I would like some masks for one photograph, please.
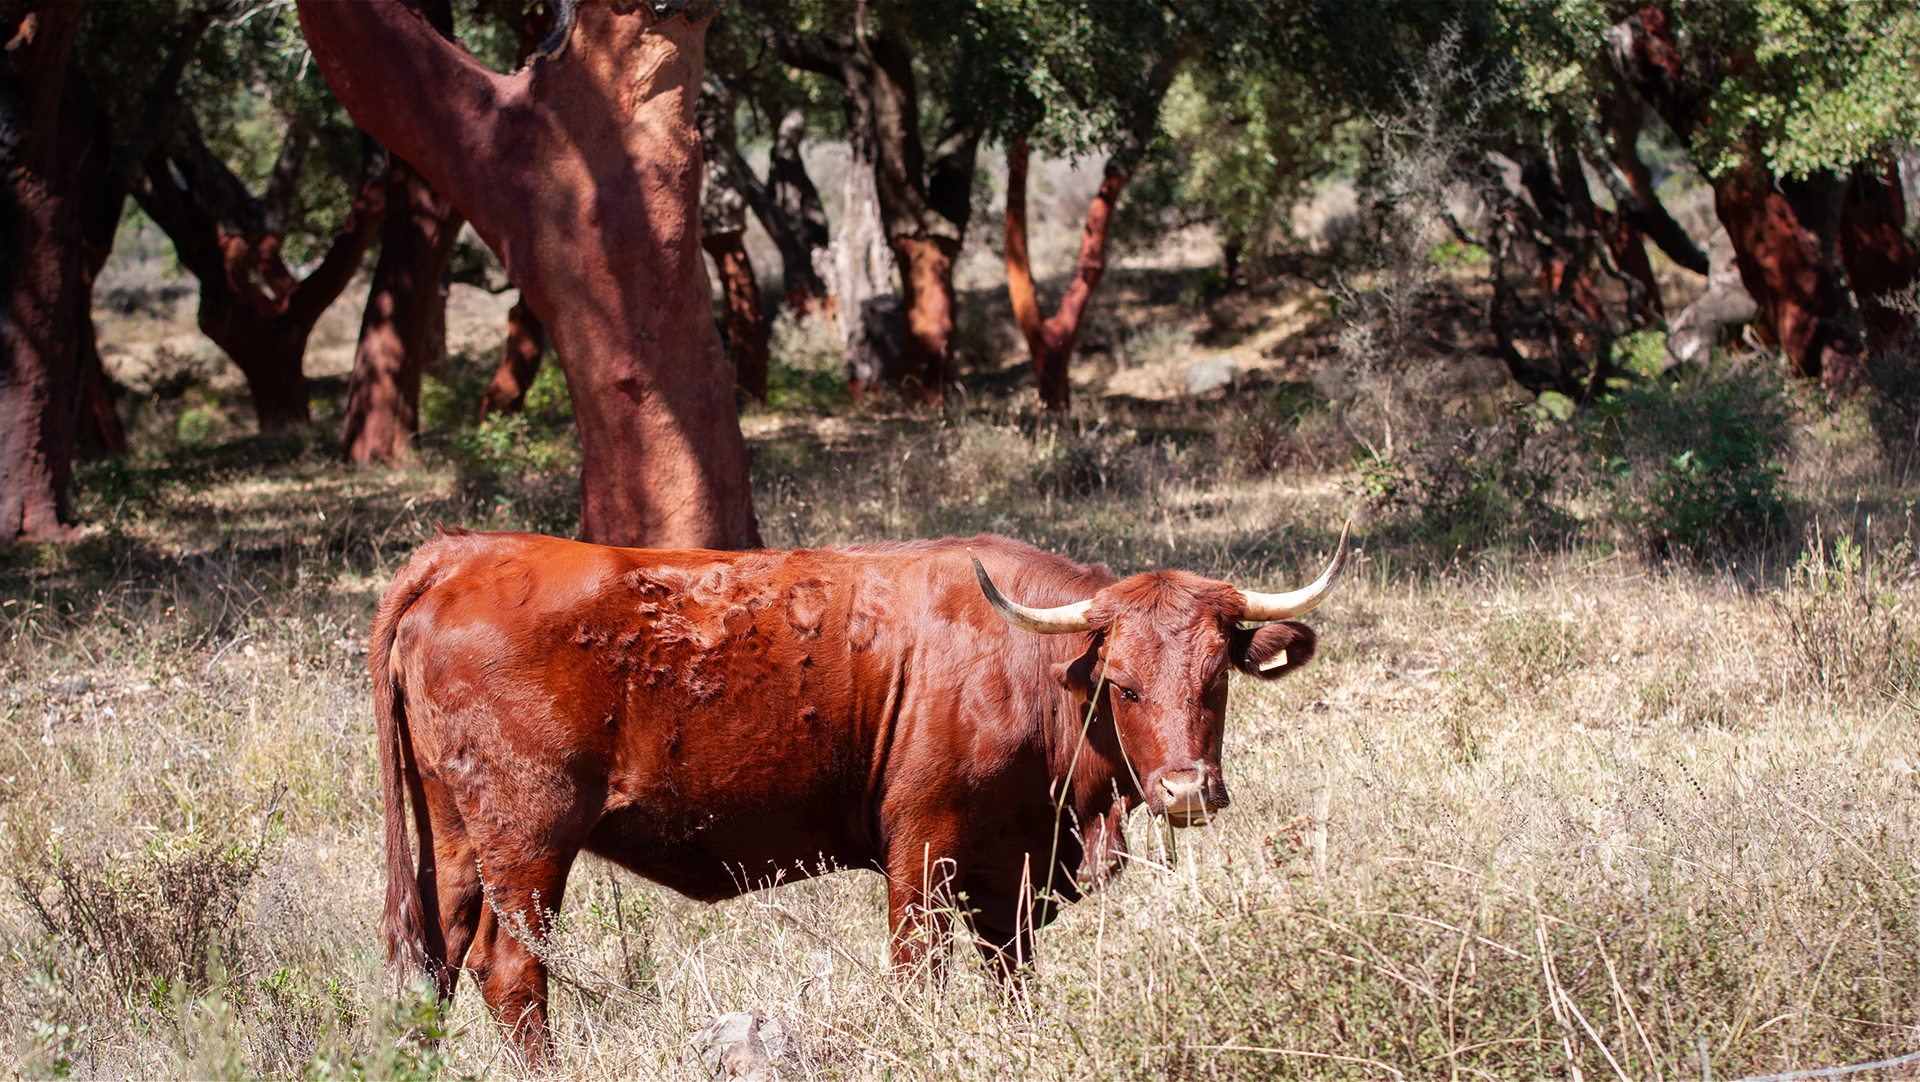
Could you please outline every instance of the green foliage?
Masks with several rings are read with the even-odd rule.
[[[1613,363],[1616,368],[1644,380],[1651,380],[1660,376],[1666,366],[1666,332],[1648,327],[1620,337],[1613,344]]]
[[[493,414],[477,424],[478,403],[492,370],[484,358],[451,356],[441,377],[426,376],[422,389],[423,443],[441,453],[454,467],[462,497],[490,528],[527,530],[564,535],[573,531],[578,499],[572,480],[580,458],[579,441],[564,373],[558,363],[543,363],[518,412]]]
[[[1120,224],[1128,235],[1159,239],[1168,225],[1213,224],[1227,242],[1241,245],[1251,257],[1272,253],[1294,239],[1289,223],[1293,204],[1308,194],[1310,186],[1340,163],[1343,144],[1335,138],[1338,103],[1309,91],[1297,75],[1276,67],[1248,70],[1202,67],[1182,71],[1170,87],[1161,109],[1159,138],[1121,205]]]
[[[1787,524],[1781,457],[1787,446],[1789,412],[1778,381],[1758,374],[1723,377],[1632,385],[1603,397],[1583,424],[1583,447],[1597,471],[1594,486],[1611,521],[1656,554],[1683,553],[1699,558],[1773,539]]]
[[[1738,71],[1712,105],[1715,120],[1730,106],[1738,106],[1738,119],[1759,125],[1769,136],[1764,151],[1777,172],[1798,176],[1825,169],[1842,170],[1880,154],[1888,145],[1908,143],[1920,135],[1920,105],[1913,92],[1914,71],[1920,66],[1920,9],[1899,0],[1760,0],[1746,5],[1703,5],[1707,8],[1750,8],[1752,17],[1754,64]],[[1711,11],[1714,18],[1730,18],[1733,12]]]

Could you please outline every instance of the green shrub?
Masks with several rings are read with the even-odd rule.
[[[1787,520],[1780,458],[1787,445],[1789,412],[1779,383],[1764,375],[1738,375],[1719,378],[1628,385],[1600,399],[1583,422],[1583,447],[1597,471],[1593,485],[1606,518],[1656,554],[1685,553],[1698,558],[1775,538]]]

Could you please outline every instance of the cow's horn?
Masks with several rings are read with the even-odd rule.
[[[1349,519],[1343,528],[1337,549],[1330,563],[1319,578],[1309,586],[1293,592],[1269,594],[1241,590],[1243,605],[1242,621],[1253,622],[1284,620],[1305,614],[1323,601],[1347,559],[1351,520]]]
[[[1003,619],[1014,628],[1041,634],[1058,634],[1090,631],[1087,613],[1092,601],[1086,600],[1055,608],[1039,609],[1026,607],[1007,599],[995,586],[977,556],[969,547],[968,552],[980,586],[987,600]]]

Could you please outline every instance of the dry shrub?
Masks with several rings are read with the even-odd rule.
[[[145,995],[157,1005],[177,994],[196,995],[210,987],[212,970],[225,958],[235,958],[243,936],[236,919],[242,895],[259,867],[260,849],[189,843],[172,852],[151,849],[129,860],[103,855],[76,857],[54,847],[13,864],[14,888],[47,933],[84,955],[105,979],[103,990],[119,996]]]
[[[1807,688],[1831,696],[1882,690],[1897,695],[1909,691],[1920,674],[1920,649],[1911,618],[1911,546],[1904,538],[1879,558],[1872,557],[1852,536],[1840,535],[1830,541],[1818,535],[1788,574],[1788,587],[1770,600],[1787,631],[1796,654],[1792,668]]]

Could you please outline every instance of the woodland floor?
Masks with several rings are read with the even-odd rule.
[[[1124,572],[1171,565],[1269,590],[1299,583],[1324,560],[1344,516],[1362,511],[1361,554],[1336,597],[1312,616],[1322,650],[1304,674],[1271,687],[1235,680],[1225,756],[1233,808],[1168,851],[1146,818],[1130,824],[1135,858],[1122,878],[1044,931],[1026,996],[1004,996],[960,944],[944,985],[884,976],[884,896],[877,875],[851,871],[700,906],[588,858],[575,871],[552,949],[560,1076],[680,1078],[686,1039],[725,1010],[761,1010],[789,1028],[799,1068],[820,1078],[1351,1077],[1730,1077],[1876,1060],[1920,1048],[1920,862],[1914,489],[1884,462],[1856,408],[1803,402],[1784,469],[1795,522],[1773,545],[1706,562],[1659,559],[1596,530],[1562,543],[1511,535],[1475,550],[1438,550],[1370,508],[1360,456],[1314,381],[1336,333],[1323,292],[1307,284],[1212,296],[1202,269],[1114,272],[1075,373],[1081,404],[1061,423],[1034,418],[1000,292],[967,294],[961,323],[963,399],[944,413],[852,408],[841,400],[829,334],[781,324],[773,407],[747,410],[758,514],[769,545],[804,546],[994,530]],[[491,358],[489,297],[427,398],[430,427],[414,469],[361,472],[332,461],[334,413],[288,438],[256,437],[227,377],[158,353],[169,318],[115,328],[125,379],[142,393],[133,459],[83,464],[76,488],[87,540],[0,556],[0,976],[0,1064],[21,1077],[495,1077],[513,1073],[470,986],[445,1018],[386,989],[378,940],[380,809],[363,644],[379,591],[437,522],[567,532],[574,512],[571,430],[551,391],[524,419],[476,431],[464,411]],[[1467,347],[1432,396],[1461,410],[1514,398]],[[1184,366],[1224,351],[1241,367],[1239,384],[1197,401],[1181,394]],[[338,404],[327,368],[315,395]]]

